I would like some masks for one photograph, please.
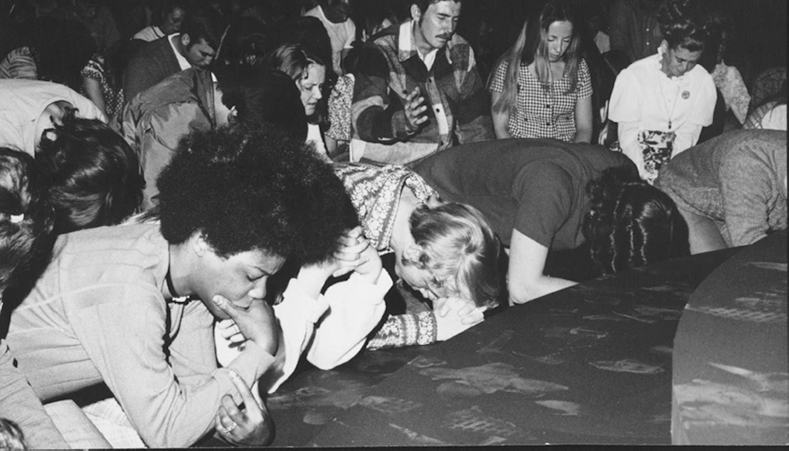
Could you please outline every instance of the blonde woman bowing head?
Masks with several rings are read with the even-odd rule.
[[[565,1],[549,1],[538,16],[526,21],[516,42],[499,60],[489,82],[489,87],[492,97],[492,117],[497,138],[554,138],[568,142],[590,142],[592,134],[592,90],[590,74],[586,63],[580,56],[580,34],[575,20]]]

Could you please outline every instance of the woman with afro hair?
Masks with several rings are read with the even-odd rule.
[[[160,222],[93,228],[63,235],[56,240],[53,260],[12,315],[7,339],[22,372],[42,401],[64,398],[104,382],[145,445],[153,447],[187,447],[211,432],[230,444],[260,446],[273,440],[273,422],[265,405],[257,402],[248,388],[265,374],[276,380],[286,378],[311,335],[314,324],[329,307],[319,292],[329,277],[353,272],[349,290],[386,293],[392,282],[381,270],[380,260],[360,234],[353,206],[331,168],[283,132],[262,126],[252,130],[240,126],[195,133],[182,142],[172,161],[158,178]],[[218,369],[214,345],[214,321],[231,318],[248,341],[227,367]],[[276,319],[266,300],[266,281],[281,268],[287,258],[300,262],[301,270],[289,283]],[[363,342],[374,323],[347,340]],[[382,300],[368,308],[383,310]],[[300,338],[305,344],[284,346]]]

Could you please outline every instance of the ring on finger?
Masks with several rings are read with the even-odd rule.
[[[236,422],[232,422],[231,426],[224,428],[223,433],[227,434],[231,432],[238,426]]]

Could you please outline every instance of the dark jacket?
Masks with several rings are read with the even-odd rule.
[[[142,209],[148,209],[156,203],[155,197],[158,193],[156,186],[156,179],[163,169],[170,161],[174,152],[182,138],[194,130],[210,130],[216,127],[214,103],[214,93],[211,72],[194,67],[177,73],[131,99],[118,114],[111,125],[138,153],[146,182]]]
[[[124,95],[126,99],[131,99],[137,94],[153,86],[181,70],[178,61],[168,40],[168,35],[141,46],[129,62],[124,73],[123,80]]]

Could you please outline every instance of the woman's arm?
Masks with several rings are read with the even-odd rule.
[[[633,161],[637,168],[641,177],[644,178],[645,174],[643,154],[638,140],[639,126],[638,122],[620,122],[618,125],[618,138],[620,147],[625,155]]]
[[[494,127],[494,131],[497,139],[505,139],[513,137],[508,130],[509,112],[505,112],[497,113],[493,107],[499,100],[502,94],[501,92],[491,91],[491,114]]]
[[[106,115],[106,105],[103,96],[99,82],[95,79],[83,76],[83,86],[86,96],[97,106],[100,111]]]
[[[548,276],[543,273],[549,249],[523,234],[517,230],[513,229],[510,248],[508,278],[508,287],[510,299],[510,305],[521,304],[562,289],[575,285],[576,282]]]
[[[574,142],[579,143],[591,143],[592,133],[593,110],[591,97],[585,97],[577,100],[575,108],[575,114],[576,132]]]

